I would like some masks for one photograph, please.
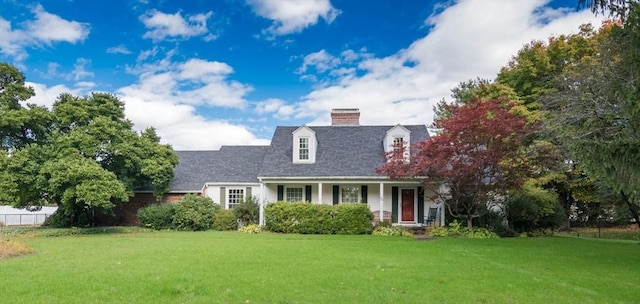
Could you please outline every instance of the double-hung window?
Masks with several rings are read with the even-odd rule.
[[[302,202],[303,200],[303,189],[301,188],[286,188],[286,201],[289,202]]]
[[[233,208],[244,200],[244,189],[242,188],[232,188],[228,189],[227,201],[228,205],[228,209],[233,209]]]
[[[360,201],[360,187],[356,186],[343,186],[341,189],[341,202],[344,203],[359,203]]]
[[[299,138],[299,159],[302,160],[309,160],[309,137],[303,137]]]

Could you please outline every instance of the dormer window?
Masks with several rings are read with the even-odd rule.
[[[394,157],[399,158],[401,158],[403,154],[405,147],[404,142],[404,138],[402,137],[394,137],[393,140],[393,151]]]
[[[409,162],[410,158],[410,131],[401,125],[396,125],[387,131],[383,142],[384,146],[384,150],[387,154],[387,161],[396,160],[402,160],[405,162]]]
[[[309,138],[307,137],[300,137],[299,140],[299,159],[302,160],[309,160]]]
[[[292,135],[293,142],[292,143],[292,163],[310,164],[315,163],[316,158],[317,142],[316,135],[314,131],[310,128],[306,126],[302,126],[294,131]]]

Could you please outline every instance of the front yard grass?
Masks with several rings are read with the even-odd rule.
[[[81,235],[55,237],[14,237],[34,248],[36,252],[30,255],[0,260],[0,298],[3,303],[632,303],[640,301],[640,244],[629,241],[603,241],[560,237],[481,240],[465,239],[441,239],[422,241],[398,237],[264,234],[252,235],[229,232],[139,232],[119,234]]]

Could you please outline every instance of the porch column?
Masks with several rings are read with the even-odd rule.
[[[259,209],[259,224],[260,226],[264,226],[265,224],[264,212],[265,208],[264,209],[265,201],[265,185],[264,183],[260,183],[260,190]]]
[[[442,226],[446,226],[445,223],[445,203],[446,202],[442,201],[440,203],[441,212],[440,213],[441,218],[440,221],[440,225]]]
[[[384,220],[384,212],[383,208],[384,204],[383,202],[384,192],[384,185],[381,181],[379,189],[379,216],[380,222],[383,222]]]
[[[320,181],[318,184],[318,202],[319,204],[323,204],[322,187],[323,185]]]

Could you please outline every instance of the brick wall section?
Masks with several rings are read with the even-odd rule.
[[[139,223],[136,214],[139,209],[150,205],[159,203],[153,195],[152,193],[135,193],[133,197],[130,198],[129,202],[119,204],[114,209],[114,215],[104,214],[96,215],[96,226],[137,226]],[[175,203],[180,201],[187,193],[168,193],[163,196],[162,203]]]

